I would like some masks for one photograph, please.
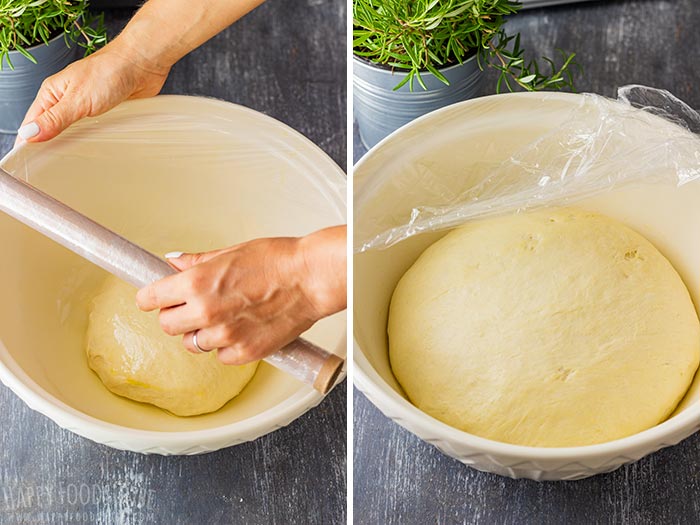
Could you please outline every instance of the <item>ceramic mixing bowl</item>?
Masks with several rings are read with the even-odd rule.
[[[444,235],[445,231],[418,235],[387,249],[368,251],[355,256],[354,285],[354,380],[357,387],[388,417],[447,454],[474,468],[507,476],[546,480],[578,479],[615,469],[664,447],[675,444],[700,429],[700,378],[696,376],[694,384],[674,416],[656,427],[626,438],[597,445],[566,448],[542,448],[511,445],[478,437],[451,427],[420,411],[405,398],[391,371],[388,356],[386,326],[390,298],[399,279],[425,248]],[[580,99],[578,95],[550,94],[518,94],[482,98],[458,104],[423,117],[393,134],[366,155],[355,168],[355,235],[375,230],[377,225],[390,226],[408,215],[413,207],[425,204],[425,194],[434,195],[436,188],[464,183],[485,167],[499,163],[534,139],[562,124]],[[684,280],[697,307],[700,302],[700,182],[692,182],[679,187],[669,184],[640,184],[624,187],[577,202],[577,206],[606,214],[627,224],[647,237],[669,258]],[[670,124],[656,117],[642,118],[636,125],[649,127],[630,131],[629,135],[663,132]],[[624,147],[638,148],[641,144],[631,143]]]
[[[159,255],[171,251],[204,251],[259,237],[302,235],[323,227],[345,223],[345,177],[339,167],[315,145],[282,123],[249,109],[216,100],[177,96],[165,96],[125,103],[102,117],[81,121],[56,140],[22,147],[3,160],[2,167],[101,223]],[[5,215],[0,217],[0,238],[6,248],[0,262],[0,379],[31,407],[70,431],[119,449],[166,454],[197,454],[248,441],[286,425],[323,400],[321,394],[263,362],[243,393],[215,413],[182,419],[154,407],[111,394],[87,365],[84,342],[90,301],[106,273]],[[344,357],[346,342],[345,314],[337,315],[319,322],[303,337]]]

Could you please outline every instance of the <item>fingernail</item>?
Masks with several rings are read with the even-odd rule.
[[[31,122],[19,128],[17,134],[18,132],[19,137],[25,140],[32,138],[36,136],[40,133],[40,128],[36,122]]]
[[[178,251],[174,252],[170,252],[164,255],[166,256],[163,256],[167,259],[176,259],[182,256],[184,252],[181,252]]]

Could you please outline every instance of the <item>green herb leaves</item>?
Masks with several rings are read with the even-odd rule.
[[[47,44],[54,37],[63,34],[67,42],[72,42],[84,48],[87,55],[106,43],[107,39],[102,16],[91,16],[88,11],[88,0],[0,0],[0,69],[7,67],[13,68],[9,53],[16,50],[31,61],[37,63],[27,48],[43,43]]]
[[[503,29],[505,17],[519,11],[520,3],[512,0],[353,0],[353,47],[355,55],[388,67],[406,71],[407,75],[394,89],[398,89],[408,82],[412,91],[416,80],[425,89],[421,73],[428,71],[447,85],[447,79],[439,72],[439,68],[460,63],[476,55],[482,69],[485,64],[501,71],[497,85],[498,92],[505,88],[511,91],[519,87],[527,91],[573,89],[572,68],[576,66],[573,54],[563,54],[562,64],[558,67],[550,58],[543,58],[549,71],[544,71],[538,62],[525,60],[519,36],[508,36]]]
[[[524,57],[524,51],[520,46],[520,35],[507,36],[502,30],[490,44],[488,52],[495,60],[490,66],[500,71],[496,89],[499,94],[504,87],[513,92],[516,85],[528,91],[551,90],[575,90],[572,69],[579,66],[574,62],[575,54],[568,54],[560,50],[559,51],[562,56],[562,62],[560,66],[556,66],[555,62],[551,59],[545,57],[541,58],[547,65],[548,71],[543,73],[537,60],[526,61]]]

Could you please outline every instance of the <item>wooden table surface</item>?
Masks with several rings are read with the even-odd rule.
[[[357,524],[423,524],[432,523],[535,524],[619,523],[642,524],[700,524],[700,435],[695,435],[677,446],[661,451],[612,473],[574,482],[537,482],[526,480],[513,480],[476,471],[444,455],[385,417],[357,390],[354,395],[354,517]],[[577,84],[578,90],[614,96],[618,86],[635,83],[668,89],[695,108],[700,108],[700,74],[697,69],[700,52],[700,41],[697,37],[700,24],[700,4],[695,0],[609,0],[528,11],[520,14],[509,23],[513,31],[523,31],[523,45],[537,56],[551,53],[557,47],[577,52],[585,71]],[[494,93],[495,75],[491,71],[482,85],[482,95]],[[355,131],[353,156],[357,161],[364,153]]]
[[[148,456],[114,450],[91,442],[62,429],[30,409],[4,386],[0,391],[0,523],[140,525],[145,523],[180,524],[273,524],[308,523],[327,524],[345,523],[346,473],[346,386],[340,385],[317,407],[287,427],[255,441],[206,455],[191,457]],[[344,0],[291,2],[269,0],[265,5],[181,61],[173,70],[163,92],[217,97],[254,108],[287,123],[317,143],[344,169],[346,161],[345,4]],[[106,18],[111,35],[115,35],[131,16],[128,10],[109,11]],[[0,134],[0,157],[9,150],[15,138]]]

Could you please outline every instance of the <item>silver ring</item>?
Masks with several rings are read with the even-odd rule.
[[[197,353],[206,353],[207,351],[203,349],[199,346],[197,338],[199,331],[200,330],[198,330],[193,333],[193,340],[192,338],[193,345]]]

